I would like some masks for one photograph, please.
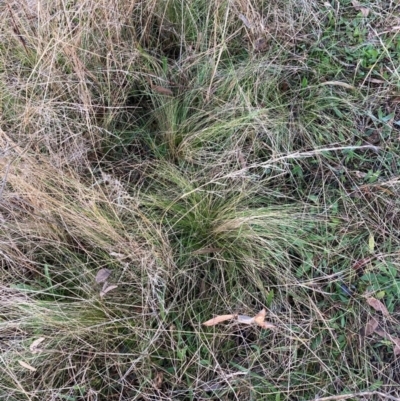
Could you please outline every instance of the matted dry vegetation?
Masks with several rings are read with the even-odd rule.
[[[400,114],[399,109],[400,7],[393,2],[272,0],[233,1],[175,0],[156,1],[54,0],[17,0],[0,3],[0,171],[0,400],[104,401],[119,400],[392,400],[400,398],[399,251],[399,194]],[[241,324],[265,309],[268,324]],[[211,319],[222,314],[229,317],[217,325]]]

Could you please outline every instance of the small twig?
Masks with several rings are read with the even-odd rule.
[[[378,391],[368,391],[366,392],[354,393],[350,394],[334,395],[336,396],[318,397],[310,401],[331,401],[346,400],[352,398],[359,398],[367,396],[378,396],[383,398],[386,399],[394,401],[400,401],[399,397],[392,396]]]

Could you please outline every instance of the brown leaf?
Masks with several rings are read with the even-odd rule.
[[[152,85],[151,88],[156,92],[163,95],[172,96],[173,94],[173,93],[170,89],[166,88],[156,85]]]
[[[111,270],[107,269],[108,268],[105,268],[101,269],[97,272],[96,277],[95,279],[97,283],[101,283],[106,281],[111,274]]]
[[[160,389],[162,385],[163,381],[163,373],[162,371],[158,371],[153,381],[153,385],[156,389]]]
[[[371,317],[368,321],[365,326],[365,335],[368,336],[374,333],[377,328],[379,324],[378,320],[374,317]]]
[[[276,326],[273,324],[269,322],[265,321],[264,321],[262,325],[260,325],[262,328],[267,329],[276,329]]]
[[[384,316],[389,316],[389,313],[385,305],[379,300],[373,297],[371,297],[367,299],[367,303],[374,309],[377,311],[381,311]]]
[[[363,273],[363,269],[367,264],[371,262],[373,258],[371,257],[366,258],[360,259],[353,263],[352,268],[357,271],[358,274],[362,274]],[[366,176],[361,176],[357,178],[363,178]],[[357,171],[356,173],[362,173]]]
[[[376,330],[375,332],[380,335],[380,336],[393,342],[394,346],[394,354],[395,356],[400,355],[400,339],[396,337],[394,337],[387,333],[383,330]]]
[[[379,335],[384,338],[388,338],[389,336],[385,331],[381,330],[375,330],[375,333]]]
[[[266,311],[267,310],[263,309],[254,317],[254,322],[258,325],[262,327],[263,327],[265,318],[266,316]]]
[[[231,314],[229,315],[220,315],[213,318],[203,323],[203,325],[208,326],[213,326],[222,322],[233,319],[236,315]]]
[[[27,363],[23,361],[19,360],[18,363],[23,367],[33,372],[35,372],[37,369],[33,367]]]
[[[369,14],[370,10],[368,8],[364,7],[362,7],[360,3],[356,0],[352,0],[352,4],[355,9],[355,10],[360,11],[363,16],[363,17],[367,17]]]

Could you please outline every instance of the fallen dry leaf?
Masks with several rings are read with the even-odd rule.
[[[253,324],[255,322],[254,317],[252,317],[245,315],[238,315],[237,317],[238,323],[247,324]]]
[[[37,369],[27,363],[23,361],[19,360],[18,363],[23,367],[33,372],[35,372]]]
[[[38,345],[39,345],[46,339],[43,337],[41,337],[34,341],[33,341],[29,348],[31,352],[35,354],[35,353],[39,353],[41,350],[42,349],[38,349]]]
[[[156,389],[160,389],[162,385],[163,381],[163,372],[159,371],[158,371],[153,381],[153,385]]]
[[[207,321],[203,323],[203,325],[208,326],[213,326],[220,323],[225,321],[230,320],[236,317],[236,315],[231,314],[229,315],[220,315]]]
[[[173,93],[170,89],[166,88],[156,85],[152,85],[151,88],[156,92],[160,94],[166,95],[168,96],[172,96],[173,94]]]
[[[275,325],[269,322],[264,321],[263,324],[259,325],[263,328],[266,329],[275,329],[276,327]]]
[[[108,268],[105,268],[101,269],[97,272],[96,277],[95,279],[97,283],[101,283],[106,281],[111,274],[111,270],[107,269]]]
[[[365,326],[365,335],[368,336],[374,333],[377,328],[379,324],[378,320],[374,317],[371,317],[368,321]]]
[[[264,309],[262,309],[254,318],[254,322],[259,326],[265,329],[273,329],[277,327],[271,323],[265,321],[266,314],[266,310]]]
[[[379,300],[373,297],[371,297],[367,299],[367,303],[374,309],[377,311],[381,311],[384,316],[389,316],[389,313],[385,305]]]
[[[360,11],[363,16],[363,17],[367,17],[369,14],[370,10],[368,8],[361,6],[361,4],[356,0],[352,0],[352,4],[355,9],[355,10]]]
[[[100,296],[101,298],[105,296],[108,292],[116,288],[118,288],[118,285],[111,285],[107,287],[100,292]]]
[[[357,271],[358,274],[363,274],[363,268],[374,259],[371,257],[367,257],[369,258],[364,258],[356,261],[356,262],[353,263],[352,268]],[[365,178],[363,177],[358,177],[361,178]]]
[[[254,317],[254,321],[257,325],[261,326],[265,323],[264,322],[266,315],[266,311],[267,310],[263,309]]]
[[[375,332],[382,337],[391,341],[394,343],[394,355],[396,356],[400,355],[400,339],[396,337],[394,337],[387,333],[383,330],[376,330]]]
[[[389,338],[389,334],[388,334],[383,330],[375,330],[375,333],[379,335],[384,338]]]
[[[213,326],[227,320],[236,319],[238,323],[245,324],[249,325],[255,323],[259,326],[263,328],[268,329],[277,328],[273,324],[265,321],[266,314],[266,310],[262,309],[256,316],[252,317],[245,315],[223,315],[217,316],[202,324],[208,326]]]

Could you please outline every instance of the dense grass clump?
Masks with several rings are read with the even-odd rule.
[[[399,175],[400,164],[399,7],[394,2],[341,0],[330,2],[290,0],[178,1],[28,0],[0,4],[0,156],[2,179],[0,186],[0,400],[104,401],[119,400],[392,400],[400,398],[399,329],[400,264]],[[265,308],[268,326],[243,323]],[[217,315],[234,315],[223,323],[209,327],[202,324]]]

